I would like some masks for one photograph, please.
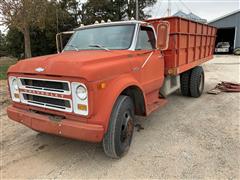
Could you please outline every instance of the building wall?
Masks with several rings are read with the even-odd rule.
[[[223,18],[215,21],[214,22],[210,22],[209,25],[212,25],[218,28],[222,28],[235,27],[235,47],[233,48],[240,47],[240,11],[234,14]]]

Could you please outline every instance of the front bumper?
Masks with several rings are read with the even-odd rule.
[[[215,48],[215,52],[229,52],[229,48]]]
[[[57,122],[49,119],[48,115],[43,115],[13,107],[14,106],[9,106],[7,109],[7,113],[9,118],[17,122],[21,123],[30,128],[38,131],[61,136],[80,140],[94,142],[98,142],[102,141],[104,133],[104,130],[103,126],[99,125],[89,124],[66,119]]]

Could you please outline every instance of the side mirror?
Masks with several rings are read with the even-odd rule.
[[[169,22],[165,21],[163,21],[159,23],[157,29],[157,46],[156,44],[157,49],[161,50],[165,50],[168,49],[169,39],[170,30],[170,26]]]

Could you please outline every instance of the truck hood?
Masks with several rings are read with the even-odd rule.
[[[8,73],[19,73],[30,74],[49,75],[69,77],[80,77],[90,81],[101,79],[112,76],[128,72],[130,71],[129,61],[122,59],[128,59],[134,52],[127,50],[117,50],[111,51],[93,50],[89,51],[70,51],[59,54],[44,56],[19,61],[18,63],[14,65],[9,68]],[[37,69],[43,70],[42,72],[38,72]]]

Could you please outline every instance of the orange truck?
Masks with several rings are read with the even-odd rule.
[[[181,88],[182,95],[196,98],[202,95],[204,87],[204,69],[199,65],[213,58],[213,54],[217,28],[178,17],[168,17],[143,21],[132,21],[100,23],[81,27],[76,29],[61,53],[22,60],[8,69],[8,82],[12,103],[7,110],[9,118],[39,132],[47,133],[90,142],[102,142],[103,148],[106,155],[113,158],[120,158],[127,152],[130,146],[135,126],[134,121],[135,115],[145,116],[167,103],[167,96]]]

